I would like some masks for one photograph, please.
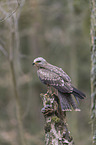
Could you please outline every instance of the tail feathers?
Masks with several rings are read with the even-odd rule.
[[[71,95],[70,94],[66,94],[59,92],[58,91],[58,95],[60,102],[62,111],[72,111],[71,106],[72,106],[75,111],[80,111],[80,110],[77,105],[75,101]]]
[[[61,107],[62,111],[72,111],[71,106],[67,98],[63,93],[59,92],[58,91],[58,95]]]
[[[77,105],[74,99],[70,94],[67,98],[70,103],[75,111],[80,111],[80,110]]]
[[[83,93],[77,89],[73,87],[73,92],[72,93],[75,97],[77,101],[77,97],[81,99],[84,99],[86,97],[84,93]]]

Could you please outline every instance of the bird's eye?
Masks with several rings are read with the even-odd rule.
[[[40,63],[42,61],[36,61],[36,63]]]

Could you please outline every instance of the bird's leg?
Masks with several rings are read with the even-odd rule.
[[[53,89],[53,95],[56,94],[54,95],[58,96],[58,90],[54,88]]]
[[[47,94],[52,94],[52,91],[50,86],[48,84],[47,86]]]

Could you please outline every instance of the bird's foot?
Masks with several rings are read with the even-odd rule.
[[[47,94],[52,94],[52,90],[50,86],[47,86]]]

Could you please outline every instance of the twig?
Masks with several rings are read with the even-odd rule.
[[[17,6],[15,10],[14,10],[9,14],[5,14],[8,16],[6,16],[0,20],[0,22],[3,22],[10,17],[17,11],[20,6],[20,4],[18,0],[17,1]]]
[[[4,55],[4,56],[8,57],[8,53],[2,46],[1,44],[0,46],[0,50]]]

